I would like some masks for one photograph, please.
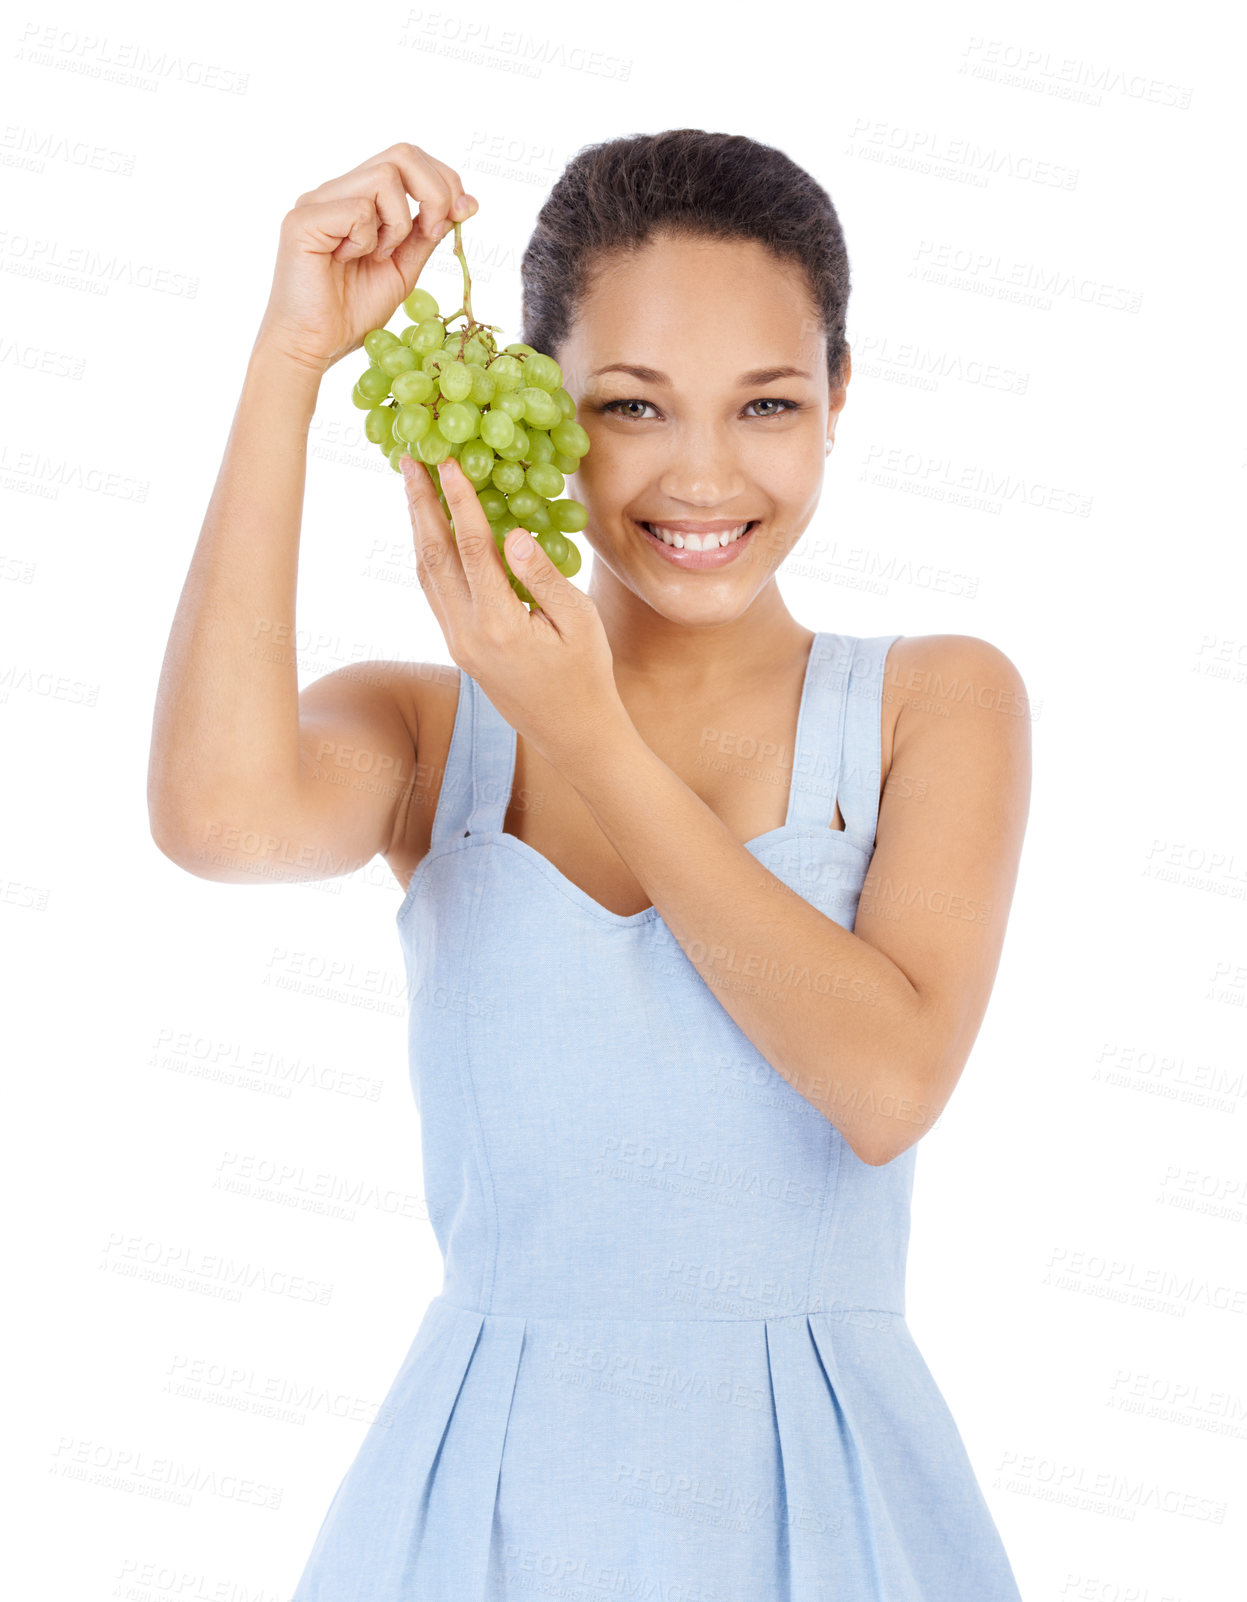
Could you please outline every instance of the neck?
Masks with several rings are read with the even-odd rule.
[[[776,670],[795,656],[805,657],[813,635],[792,617],[772,579],[743,614],[724,616],[709,610],[701,617],[693,607],[684,616],[668,617],[614,580],[600,582],[601,564],[597,564],[589,594],[597,608],[612,652],[616,684],[623,699],[673,697],[707,699],[733,698],[773,679]]]

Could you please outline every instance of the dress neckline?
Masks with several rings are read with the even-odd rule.
[[[873,855],[880,783],[879,690],[873,679],[885,673],[888,652],[900,635],[862,639],[817,630],[810,644],[801,689],[784,824],[742,843],[759,856],[770,847],[802,840],[822,846],[843,842],[855,857],[869,859]],[[533,847],[503,829],[514,782],[518,737],[474,680],[461,670],[455,718],[431,833],[430,847],[417,865],[394,917],[401,930],[427,871],[442,858],[494,844],[528,862],[556,891],[596,921],[618,929],[644,928],[661,920],[654,904],[632,914],[617,914],[597,901]],[[842,830],[829,827],[838,803],[845,821]],[[846,742],[853,752],[850,769],[844,770]]]
[[[653,903],[633,914],[619,914],[606,907],[564,874],[541,852],[502,828],[513,787],[518,744],[515,728],[501,720],[508,732],[507,754],[500,791],[504,796],[498,828],[472,833],[483,835],[524,856],[569,897],[602,920],[623,928],[638,926],[658,919],[660,915]],[[781,825],[742,842],[746,849],[754,850],[773,840],[809,829],[810,824],[798,815],[802,811],[797,781],[801,766],[799,759],[807,744],[809,715],[816,664],[821,660],[829,635],[824,631],[816,631],[810,643],[803,675],[792,753],[785,819]],[[829,822],[836,803],[832,795],[825,832],[830,835],[842,835],[844,831],[831,830]],[[474,694],[482,694],[474,682]]]

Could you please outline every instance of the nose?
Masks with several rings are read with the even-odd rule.
[[[745,482],[736,453],[728,440],[716,431],[696,432],[683,431],[656,482],[660,493],[670,501],[701,509],[712,509],[738,499]]]

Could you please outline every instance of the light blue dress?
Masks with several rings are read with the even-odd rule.
[[[421,1126],[425,1192],[444,1261],[443,1290],[429,1303],[400,1371],[327,1511],[292,1602],[525,1602],[542,1595],[583,1602],[1021,1602],[1012,1570],[954,1420],[905,1323],[905,1270],[916,1145],[881,1168],[859,1161],[834,1126],[770,1066],[722,1006],[653,907],[628,917],[607,910],[503,826],[514,777],[516,733],[465,673],[430,847],[396,915],[408,973],[410,1066]],[[850,931],[876,838],[884,655],[896,636],[862,639],[818,633],[806,666],[785,824],[747,843],[766,869]],[[739,984],[767,982],[729,952],[721,970]],[[774,977],[779,986],[826,983],[814,968]],[[837,794],[847,828],[830,829]]]

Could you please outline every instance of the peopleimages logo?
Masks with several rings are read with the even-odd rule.
[[[46,66],[153,93],[171,79],[190,86],[239,95],[246,93],[250,77],[214,63],[170,53],[133,40],[117,41],[106,36],[32,21],[23,24],[14,58],[27,64]]]
[[[1190,109],[1192,88],[1177,85],[1160,78],[1072,56],[1065,56],[1040,47],[972,35],[965,46],[959,73],[1097,106],[1103,103],[1103,94],[1116,94],[1126,99],[1182,110]]]

